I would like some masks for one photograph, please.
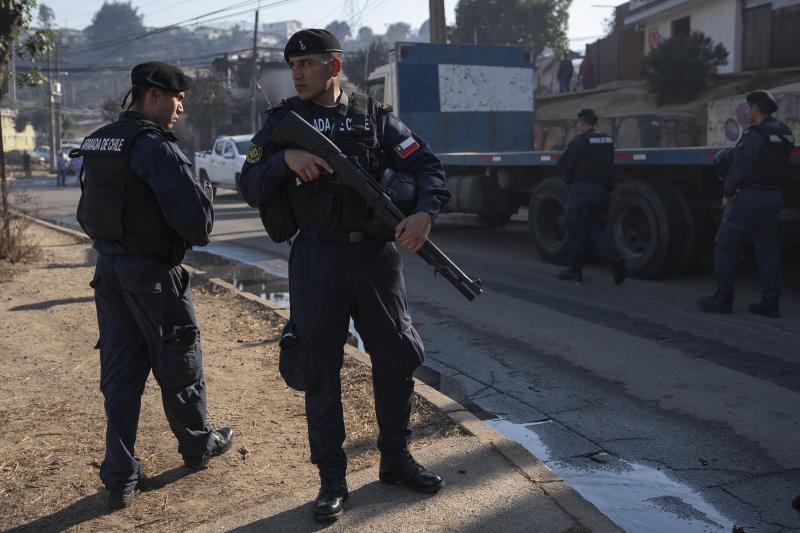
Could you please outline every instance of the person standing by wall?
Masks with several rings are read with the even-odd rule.
[[[564,54],[560,60],[557,73],[557,77],[559,84],[559,93],[563,94],[571,91],[571,81],[574,74],[574,68],[572,62],[568,57],[568,54]]]
[[[595,85],[594,65],[591,57],[587,54],[582,61],[579,68],[579,74],[581,86],[584,90],[594,89]]]

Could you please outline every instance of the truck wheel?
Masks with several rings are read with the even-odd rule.
[[[630,275],[646,279],[674,272],[685,260],[688,253],[687,246],[691,247],[693,239],[687,239],[692,228],[691,216],[687,218],[681,209],[679,193],[672,187],[663,183],[653,182],[629,181],[617,186],[610,197],[609,224],[613,242],[626,262]]]
[[[684,225],[684,230],[680,238],[681,245],[675,251],[676,255],[672,268],[672,272],[677,274],[682,273],[690,266],[698,239],[697,228],[695,217],[695,213],[683,192],[676,186],[670,183],[661,183],[660,185],[665,191],[660,194],[669,195],[674,199],[675,207],[677,213]]]
[[[563,263],[567,258],[566,243],[565,210],[568,187],[562,179],[553,177],[544,180],[538,184],[531,195],[529,206],[528,217],[529,236],[545,261],[553,263]]]
[[[478,218],[482,225],[489,227],[502,227],[508,224],[511,218],[512,214],[510,213],[495,213],[491,214],[478,214]]]

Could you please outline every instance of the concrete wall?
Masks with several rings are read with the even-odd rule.
[[[740,138],[743,132],[748,126],[745,116],[746,107],[745,96],[741,95],[710,102],[708,108],[707,142],[711,146],[729,146],[736,143]],[[776,117],[791,129],[796,139],[800,139],[800,86],[795,86],[782,90],[771,91],[780,105]]]
[[[698,146],[705,144],[705,133],[704,126],[695,115],[688,114],[655,115],[644,114],[632,116],[601,118],[597,128],[613,137],[617,148],[645,148]],[[561,150],[579,132],[574,120],[543,120],[535,122],[535,136],[537,150]]]
[[[719,72],[723,73],[739,71],[741,66],[741,5],[740,0],[703,0],[688,3],[677,8],[660,13],[648,18],[645,24],[645,54],[649,53],[658,43],[671,37],[671,23],[675,20],[690,16],[691,32],[700,31],[717,43],[723,44],[729,52],[728,65],[720,67]]]

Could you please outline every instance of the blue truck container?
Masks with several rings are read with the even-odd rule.
[[[530,238],[546,261],[563,262],[566,258],[564,212],[567,187],[555,166],[562,152],[536,151],[534,130],[535,110],[533,57],[529,48],[501,46],[418,43],[396,43],[389,64],[377,68],[369,77],[369,93],[394,107],[394,112],[432,147],[445,166],[452,198],[448,211],[476,214],[487,225],[503,225],[521,208],[526,207]],[[609,230],[632,275],[644,278],[680,273],[698,266],[701,256],[710,252],[721,206],[722,185],[712,166],[717,147],[617,149],[613,190],[610,197]],[[782,232],[787,245],[796,245],[800,230],[800,147],[792,155],[793,174],[787,187],[782,221],[793,230]]]

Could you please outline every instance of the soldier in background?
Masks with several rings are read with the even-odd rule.
[[[771,116],[778,108],[776,101],[768,91],[760,90],[749,93],[746,97],[747,108],[746,117],[750,125],[737,144],[730,158],[730,165],[724,178],[722,220],[716,237],[714,270],[718,289],[710,296],[698,298],[697,303],[702,312],[731,313],[732,309],[735,282],[743,251],[751,235],[755,236],[757,262],[762,284],[762,300],[748,307],[750,313],[775,318],[780,317],[779,299],[781,290],[781,262],[779,228],[779,215],[783,205],[782,191],[789,173],[790,158],[795,142],[790,129]]]
[[[613,139],[608,135],[597,130],[598,117],[592,109],[583,109],[578,114],[579,127],[581,131],[569,144],[559,160],[558,165],[570,187],[566,207],[565,224],[567,228],[567,248],[570,267],[558,274],[560,280],[582,281],[582,271],[590,242],[593,246],[600,258],[611,263],[614,283],[619,285],[626,279],[626,270],[624,261],[607,236],[605,223],[608,204],[608,187],[613,175],[614,151]]]

